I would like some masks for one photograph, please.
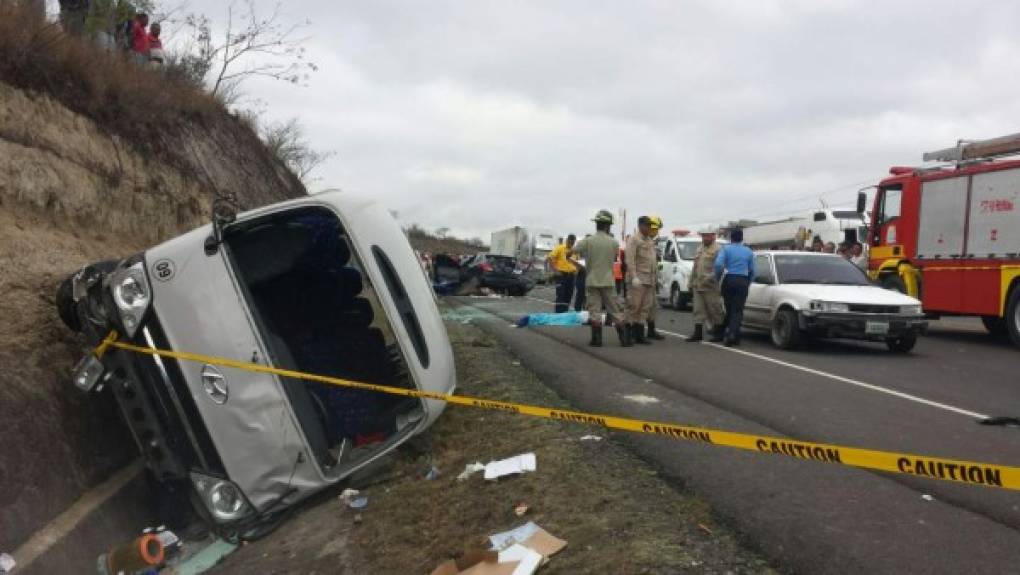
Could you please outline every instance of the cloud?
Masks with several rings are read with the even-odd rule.
[[[815,208],[820,202],[851,204],[859,181],[877,182],[891,165],[919,163],[922,151],[949,146],[958,138],[984,138],[1015,132],[1020,109],[1020,48],[1012,24],[1020,18],[1020,5],[994,0],[978,5],[938,0],[878,4],[861,0],[663,1],[612,2],[378,1],[368,2],[287,2],[289,18],[313,18],[307,56],[322,68],[304,89],[255,79],[246,89],[266,101],[273,118],[299,117],[316,147],[338,152],[321,171],[322,187],[339,187],[379,198],[408,221],[484,238],[495,229],[521,224],[578,232],[586,230],[596,209],[626,207],[631,214],[659,213],[668,227]],[[202,0],[191,8],[217,16],[220,4]]]

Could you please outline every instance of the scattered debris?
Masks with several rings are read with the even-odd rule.
[[[361,509],[367,506],[368,500],[368,496],[360,496],[360,491],[359,490],[347,488],[341,494],[339,498],[342,503],[347,506],[354,509]]]
[[[490,462],[485,467],[485,472],[484,476],[486,480],[493,480],[504,476],[521,474],[527,472],[534,472],[537,468],[537,461],[534,453],[526,453],[503,460]]]
[[[16,565],[16,562],[12,556],[6,553],[0,553],[0,575],[5,575],[9,573],[13,570]]]
[[[473,575],[513,575],[516,564],[499,565],[498,554],[492,551],[471,550],[466,552],[459,559],[450,559],[442,563],[433,570],[431,575],[456,575],[462,573],[469,573]]]
[[[530,521],[518,527],[507,531],[494,534],[489,536],[491,548],[498,551],[506,548],[516,543],[520,543],[526,541],[537,532],[540,528],[534,521]]]
[[[522,502],[515,507],[515,514],[519,517],[523,516],[529,511],[529,507],[526,503]]]
[[[433,465],[425,475],[425,480],[431,481],[437,479],[441,474],[440,470]]]
[[[711,529],[703,524],[699,523],[698,522],[698,527],[705,532],[710,535],[713,535],[714,533]]]
[[[114,575],[122,572],[131,573],[143,571],[154,567],[164,562],[165,558],[165,551],[159,539],[152,533],[147,533],[121,544],[100,555],[97,561],[98,570],[102,574]]]
[[[510,363],[515,366],[520,366],[521,364],[522,363],[518,360],[514,360]]]
[[[934,499],[934,497],[932,495],[928,494],[924,494],[921,496],[923,500],[928,501],[933,501]]]
[[[447,560],[434,569],[431,575],[456,575],[460,574],[483,575],[531,575],[547,560],[566,546],[567,542],[553,536],[533,522],[529,522],[514,529],[489,536],[492,549],[486,551],[476,550],[468,551],[461,558]]]
[[[643,380],[645,381],[643,382],[648,383],[652,383],[654,382],[653,379],[648,378]]]
[[[534,550],[520,544],[516,544],[498,553],[499,564],[517,564],[511,575],[531,575],[538,569],[544,559],[543,555]]]
[[[623,398],[629,401],[644,405],[658,403],[659,399],[651,396],[640,394],[635,394],[633,395],[624,395]]]
[[[235,551],[239,546],[217,538],[208,545],[176,565],[170,565],[170,572],[174,575],[198,575],[207,571]],[[190,540],[189,546],[193,545]]]
[[[458,475],[457,480],[462,481],[468,479],[472,475],[478,472],[486,469],[486,466],[478,462],[466,464],[464,471]]]
[[[581,437],[580,436],[580,441],[595,441],[597,442],[602,440],[603,438],[601,436],[588,434],[590,435],[585,435]]]
[[[462,319],[461,323],[466,325],[467,324],[471,324],[472,322],[471,318],[467,318],[463,320]]]
[[[360,513],[355,515],[353,519],[353,523],[356,525],[360,525],[362,522],[362,517]]]

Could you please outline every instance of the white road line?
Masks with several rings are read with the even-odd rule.
[[[987,415],[946,404],[930,400],[917,396],[819,370],[795,364],[733,347],[726,347],[715,343],[703,342],[703,344],[743,355],[804,372],[878,392],[959,414],[972,418],[981,419],[987,418]]]
[[[988,415],[953,406],[895,390],[815,369],[732,347],[728,347],[706,341],[701,343],[723,350],[732,352],[796,370],[827,378],[836,381],[915,402],[921,404],[966,416],[971,418],[982,419],[989,417]],[[659,329],[659,332],[681,339],[686,340],[687,336]],[[547,303],[555,303],[530,296],[525,296],[530,299]]]
[[[82,497],[42,528],[35,532],[30,538],[12,553],[18,564],[19,571],[26,568],[39,557],[73,530],[87,517],[122,489],[144,469],[143,460],[136,460],[99,485],[82,495]]]

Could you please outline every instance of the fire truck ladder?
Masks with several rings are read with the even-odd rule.
[[[923,154],[923,161],[961,162],[1020,154],[1020,133],[982,141],[970,141],[960,140],[955,147],[929,152]]]

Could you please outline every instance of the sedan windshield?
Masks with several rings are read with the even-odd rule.
[[[843,258],[836,256],[798,255],[775,255],[775,260],[779,283],[854,285],[868,285],[869,281],[863,272],[859,268]]]

